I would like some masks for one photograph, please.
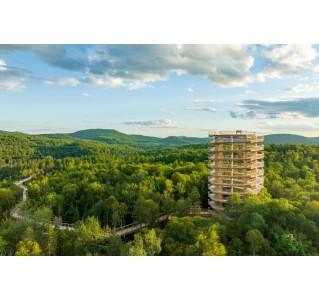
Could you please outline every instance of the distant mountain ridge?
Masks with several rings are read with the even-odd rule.
[[[79,131],[69,134],[71,137],[85,139],[90,140],[94,140],[110,144],[128,145],[132,146],[145,147],[173,147],[186,145],[199,144],[207,143],[211,138],[204,138],[177,136],[171,136],[164,138],[153,137],[140,135],[133,135],[125,134],[115,130],[107,129],[91,129]]]
[[[264,135],[264,143],[267,144],[271,143],[280,144],[286,143],[301,144],[311,144],[318,145],[319,143],[319,137],[305,137],[300,135],[288,134],[272,134],[268,135]]]
[[[69,134],[70,136],[78,138],[92,140],[96,140],[107,143],[114,144],[134,144],[142,146],[148,145],[152,144],[153,146],[170,147],[186,145],[197,144],[202,144],[207,143],[212,139],[208,137],[204,138],[181,136],[170,136],[166,138],[162,138],[139,135],[131,135],[125,134],[115,130],[107,129],[91,129],[79,131]],[[300,135],[288,134],[270,134],[264,136],[264,143],[267,144],[271,143],[280,144],[288,143],[301,144],[319,144],[319,137],[305,137]]]
[[[123,145],[137,147],[154,148],[175,147],[187,145],[206,144],[212,139],[208,137],[203,138],[182,136],[171,136],[163,138],[132,134],[127,134],[111,129],[89,129],[87,130],[83,130],[68,134],[65,133],[61,134],[57,133],[51,134],[29,135],[32,136],[41,136],[53,139],[80,139],[103,142],[103,143],[110,144]],[[264,143],[267,144],[271,143],[280,144],[290,143],[297,144],[308,144],[319,145],[319,137],[305,137],[300,135],[288,134],[271,134],[264,136]],[[23,133],[2,131],[0,129],[0,134],[12,135],[28,135]]]

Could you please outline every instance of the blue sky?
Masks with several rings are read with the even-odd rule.
[[[254,131],[260,134],[277,133],[292,133],[310,136],[319,136],[319,48],[315,45],[0,45],[0,130],[17,131],[32,133],[72,132],[83,129],[96,128],[112,128],[123,132],[155,136],[183,135],[205,137],[210,130],[234,130],[238,129]]]

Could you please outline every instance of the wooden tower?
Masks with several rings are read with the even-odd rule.
[[[210,143],[209,154],[209,204],[214,210],[223,209],[224,205],[231,194],[236,192],[241,195],[252,194],[256,194],[262,189],[264,181],[263,177],[264,173],[263,137],[250,132],[244,132],[238,130],[235,132],[210,132],[209,136],[213,138]]]

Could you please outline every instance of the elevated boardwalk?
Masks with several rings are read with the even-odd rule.
[[[75,230],[74,226],[73,224],[63,223],[50,222],[50,223],[33,218],[25,214],[21,209],[27,199],[27,188],[24,184],[28,181],[32,179],[32,176],[29,177],[14,183],[18,186],[23,190],[23,196],[22,200],[11,212],[11,217],[16,219],[28,221],[33,222],[37,222],[45,226],[50,226],[55,227],[61,230]],[[115,234],[122,237],[138,232],[145,228],[150,224],[146,223],[139,223],[135,222],[130,224],[117,228]],[[210,217],[216,213],[209,209],[192,208],[189,215],[198,215],[206,217]],[[163,214],[158,215],[156,222],[159,223],[166,221],[169,217],[169,215]],[[106,233],[106,237],[110,236]]]

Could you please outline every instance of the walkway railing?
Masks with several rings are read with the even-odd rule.
[[[74,230],[74,224],[65,223],[61,222],[49,222],[46,220],[42,220],[29,215],[21,210],[22,206],[25,204],[26,198],[22,200],[11,212],[11,215],[13,218],[26,220],[27,221],[32,221],[36,222],[45,226],[51,226],[56,227],[62,230]],[[147,227],[150,223],[142,223],[135,222],[119,227],[114,230],[118,236],[123,236],[139,231],[143,228]],[[203,215],[208,216],[214,214],[212,210],[206,209],[196,208],[192,207],[190,211],[190,215]],[[167,214],[161,213],[155,216],[157,223],[162,222],[167,219],[171,215],[176,215],[176,213]],[[27,189],[23,184],[27,181],[31,180],[32,176],[21,180],[15,184],[24,190],[24,195]]]

